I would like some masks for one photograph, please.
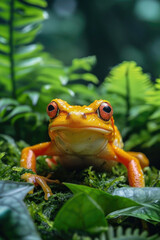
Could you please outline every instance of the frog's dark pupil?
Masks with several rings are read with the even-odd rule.
[[[103,109],[103,111],[107,112],[105,113],[110,113],[111,112],[111,108],[109,106],[105,106]]]
[[[53,111],[55,109],[53,105],[49,105],[48,107],[48,111]]]

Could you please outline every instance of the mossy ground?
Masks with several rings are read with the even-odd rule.
[[[85,238],[85,233],[72,233],[68,238],[62,234],[55,231],[53,227],[54,219],[59,210],[62,206],[68,199],[72,197],[72,194],[67,187],[62,184],[49,184],[54,194],[50,197],[48,201],[44,200],[44,193],[40,187],[36,187],[33,194],[28,194],[26,198],[25,197],[25,202],[38,230],[44,240],[54,239],[72,239],[77,240],[82,239],[92,239],[87,234]],[[95,171],[90,167],[81,171],[68,171],[60,166],[55,167],[51,170],[47,165],[44,157],[39,157],[37,160],[37,172],[42,175],[46,176],[52,172],[52,178],[60,180],[61,183],[66,182],[79,184],[86,185],[91,187],[100,189],[106,191],[110,193],[116,188],[128,186],[127,177],[127,171],[123,165],[118,165],[113,168],[111,172],[99,172]],[[0,144],[0,180],[22,181],[20,176],[25,172],[32,172],[29,170],[25,170],[19,166],[21,149],[25,147],[26,143],[22,141],[18,142],[15,145],[1,141]],[[133,218],[127,218],[126,221],[124,217],[113,220],[110,220],[109,224],[116,228],[120,222],[123,228],[126,229],[127,227],[138,228],[142,230],[147,230],[150,234],[157,233],[157,226],[152,225],[140,220]],[[155,168],[146,167],[144,170],[146,186],[153,187],[160,187],[160,172]]]

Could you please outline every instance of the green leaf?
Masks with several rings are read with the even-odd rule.
[[[94,56],[91,56],[87,57],[78,59],[74,59],[72,62],[72,66],[69,68],[69,72],[71,72],[82,69],[88,71],[90,71],[95,64],[96,62],[96,57]]]
[[[47,5],[46,1],[44,0],[24,0],[24,2],[26,2],[30,4],[36,5],[42,7],[46,7]]]
[[[107,230],[107,223],[103,212],[100,206],[90,197],[84,193],[81,192],[69,200],[64,205],[58,213],[55,219],[54,226],[57,230],[65,232],[73,231],[77,230],[84,231],[91,233],[96,233],[101,232]]]
[[[107,219],[114,218],[116,218],[120,216],[130,216],[139,218],[152,223],[159,222],[160,222],[160,188],[124,188],[116,189],[113,193],[113,195],[112,195],[101,190],[95,189],[80,185],[65,183],[66,186],[70,188],[70,189],[74,194],[78,194],[79,192],[83,192],[90,196],[92,198],[100,205],[104,212],[107,216]]]
[[[0,138],[4,139],[6,141],[15,147],[17,147],[16,144],[15,140],[10,136],[9,136],[5,134],[0,134]]]
[[[0,225],[1,233],[0,233],[4,238],[1,239],[16,239],[27,240],[31,239],[40,240],[40,238],[37,233],[35,229],[34,225],[29,215],[26,207],[22,201],[27,193],[34,188],[30,185],[32,184],[24,183],[20,183],[5,181],[0,181]]]
[[[98,83],[99,81],[97,77],[93,74],[89,73],[79,74],[74,73],[70,75],[69,78],[71,80],[83,80],[95,83]]]
[[[117,189],[112,193],[115,195],[126,197],[135,201],[141,204],[141,206],[137,206],[128,208],[121,210],[115,211],[111,213],[107,216],[108,219],[117,217],[122,216],[129,216],[136,217],[142,219],[151,223],[159,223],[160,221],[160,217],[159,219],[160,213],[160,188],[151,188],[147,187],[145,188],[125,188]]]
[[[37,67],[40,68],[43,63],[43,58],[41,54],[42,48],[41,44],[32,44],[31,46],[27,45],[32,43],[41,28],[41,23],[47,16],[46,12],[41,8],[46,7],[47,3],[45,0],[32,0],[24,1],[15,0],[7,2],[1,1],[0,5],[2,22],[0,25],[0,30],[1,34],[0,41],[0,51],[1,49],[0,64],[1,82],[3,85],[4,89],[9,91],[15,99],[17,96],[17,90],[19,86],[19,81],[23,79],[23,85],[24,85],[24,79],[29,79],[34,77],[34,74]],[[28,75],[32,73],[32,77]],[[25,83],[27,86],[28,81]],[[39,75],[38,71],[36,75]]]
[[[130,207],[135,206],[139,206],[139,203],[137,203],[134,201],[133,200],[118,196],[114,196],[108,193],[101,190],[85,186],[67,183],[64,184],[75,194],[79,193],[80,192],[86,193],[88,195],[98,203],[98,205],[100,205],[106,215],[109,213],[118,209],[121,209]]]
[[[30,107],[27,105],[24,105],[20,106],[16,106],[7,116],[2,119],[3,123],[4,122],[8,120],[18,114],[29,112],[33,111],[32,110],[31,107]]]
[[[147,100],[148,104],[150,104],[155,107],[158,107],[159,109],[160,103],[160,78],[156,79],[156,82],[153,89],[150,90],[147,96]]]
[[[104,237],[104,240],[156,240],[160,240],[160,236],[159,238],[157,234],[156,234],[152,236],[148,237],[148,235],[147,231],[143,231],[142,233],[139,229],[134,229],[134,230],[130,228],[128,228],[124,230],[122,227],[123,226],[118,226],[118,227],[115,231],[112,226],[110,226],[106,235],[107,235],[107,238],[105,239]]]
[[[18,101],[10,98],[4,98],[0,100],[0,110],[1,112],[3,108],[5,108],[10,105],[17,106],[18,105]]]
[[[128,198],[140,203],[149,203],[156,200],[160,200],[160,188],[155,188],[157,187],[152,188],[150,187],[140,188],[122,187],[124,188],[115,189],[113,193],[111,194],[115,195]]]
[[[112,69],[109,75],[110,76],[105,79],[105,86],[107,90],[107,92],[116,93],[116,94],[124,97],[125,99],[130,101],[131,106],[135,106],[138,99],[144,101],[144,99],[147,95],[148,91],[152,89],[153,87],[150,79],[148,75],[143,73],[141,67],[137,66],[135,62],[124,62],[119,65],[113,68]]]
[[[121,210],[116,211],[111,213],[107,216],[107,219],[116,218],[120,216],[126,216],[135,217],[146,221],[151,223],[155,224],[160,222],[159,215],[160,217],[160,201],[158,201],[154,207],[148,206],[136,207],[132,207]]]

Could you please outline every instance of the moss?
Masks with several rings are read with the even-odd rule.
[[[52,179],[58,179],[62,182],[66,182],[75,183],[86,185],[91,187],[100,189],[106,191],[110,193],[116,188],[128,186],[127,177],[127,172],[124,166],[119,164],[112,168],[112,172],[99,172],[95,171],[92,167],[79,171],[68,171],[60,166],[55,167],[51,170],[47,165],[45,161],[45,157],[39,157],[37,161],[37,169],[38,173],[46,176],[48,173],[52,172]],[[51,239],[64,239],[61,234],[55,231],[53,225],[55,217],[59,210],[66,201],[71,198],[72,194],[63,184],[50,184],[51,189],[54,194],[50,197],[48,201],[44,201],[44,193],[40,187],[36,187],[33,194],[28,194],[26,198],[25,197],[25,202],[32,217],[42,238],[46,240]],[[14,145],[4,142],[0,142],[0,179],[2,180],[21,181],[21,175],[26,172],[32,172],[31,170],[27,170],[19,166],[21,149],[27,146],[23,141],[18,142]],[[146,186],[154,187],[160,187],[160,171],[155,168],[146,167],[144,170]],[[73,235],[73,239],[81,239],[79,235]],[[116,226],[118,220],[110,222],[112,225]],[[132,226],[132,220],[127,223],[127,227]],[[86,236],[82,239],[91,239]],[[139,221],[137,219],[137,226],[139,225]],[[121,224],[123,225],[123,221]]]

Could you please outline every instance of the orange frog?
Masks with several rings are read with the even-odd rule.
[[[30,147],[24,148],[22,151],[20,165],[27,169],[31,169],[35,174],[26,173],[22,175],[22,179],[24,179],[28,182],[41,185],[45,193],[45,199],[52,195],[52,191],[46,182],[50,182],[52,180],[36,174],[36,157],[42,155],[47,155],[52,157],[51,160],[55,163],[55,157],[60,164],[66,168],[73,169],[79,169],[94,165],[94,168],[105,171],[108,170],[118,162],[124,164],[128,171],[128,177],[130,186],[135,187],[144,187],[145,185],[142,169],[150,163],[147,158],[143,153],[131,152],[127,152],[123,150],[123,144],[121,136],[117,128],[114,124],[112,104],[105,100],[97,100],[88,106],[70,106],[67,102],[60,99],[53,99],[47,107],[47,112],[50,118],[49,129],[50,142],[41,143]]]

